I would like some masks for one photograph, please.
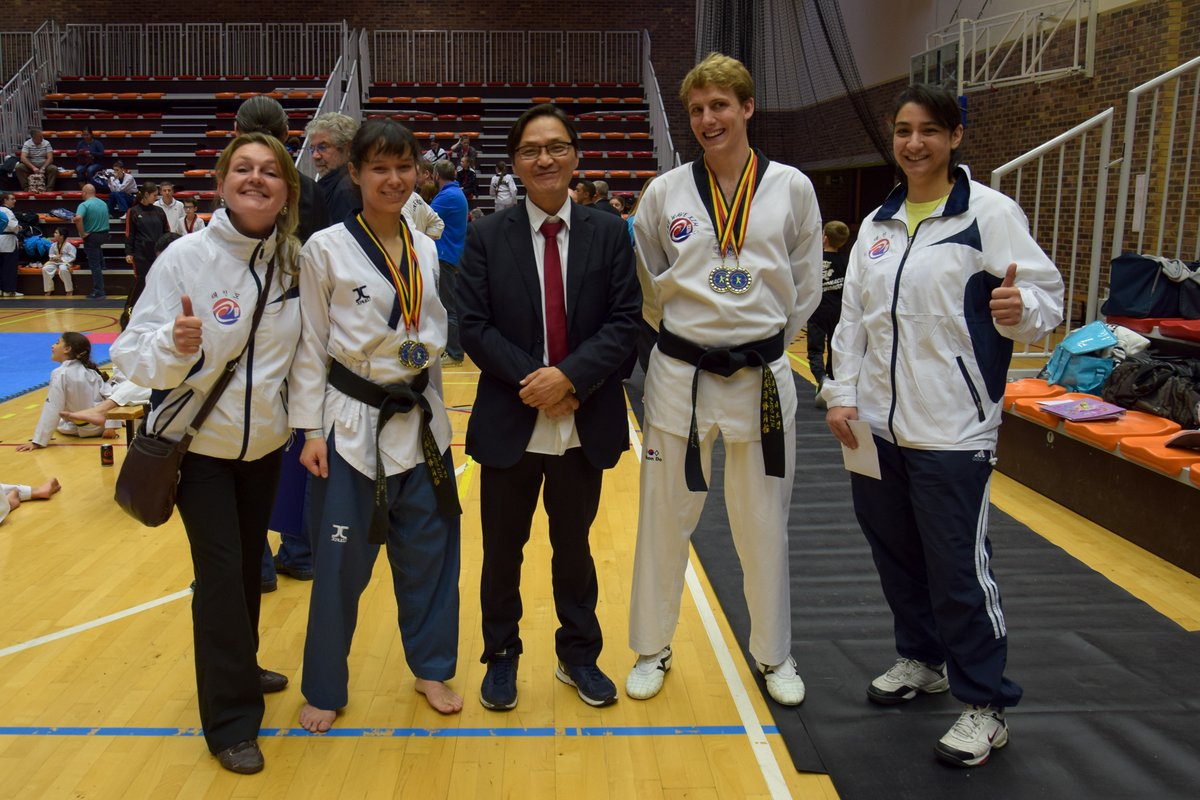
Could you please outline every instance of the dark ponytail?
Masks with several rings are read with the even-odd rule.
[[[91,359],[91,342],[83,334],[76,332],[64,332],[61,337],[63,342],[69,350],[73,359],[78,361],[86,367],[98,373],[104,380],[108,381],[108,375],[99,368]]]

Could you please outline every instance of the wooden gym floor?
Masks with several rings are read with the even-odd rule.
[[[99,465],[98,441],[56,437],[54,446],[30,453],[14,452],[33,432],[45,389],[0,404],[0,481],[35,484],[56,475],[64,488],[52,501],[23,504],[0,529],[0,798],[308,797],[515,798],[837,798],[827,776],[797,774],[696,558],[676,639],[676,662],[662,695],[645,703],[622,698],[609,709],[591,709],[554,677],[553,616],[544,515],[539,512],[526,556],[520,706],[504,715],[484,710],[476,699],[484,668],[480,663],[478,471],[461,447],[478,374],[469,363],[444,375],[464,509],[459,672],[451,684],[466,699],[462,715],[442,718],[413,691],[395,624],[394,600],[382,557],[363,601],[351,662],[351,701],[330,736],[311,737],[296,728],[309,585],[280,576],[278,591],[263,597],[260,663],[292,677],[288,691],[267,697],[262,744],[268,767],[258,776],[236,776],[220,769],[198,736],[188,588],[193,573],[179,518],[158,529],[144,529],[126,518],[110,499],[117,469]],[[1189,630],[1200,630],[1200,581],[997,473],[992,498],[995,504]],[[640,446],[636,445],[606,477],[602,507],[591,537],[600,580],[599,615],[608,640],[599,665],[621,686],[633,657],[626,644],[627,607],[636,525]],[[80,309],[19,309],[0,305],[0,332],[116,331],[115,312]],[[796,372],[809,379],[802,338],[790,350]]]

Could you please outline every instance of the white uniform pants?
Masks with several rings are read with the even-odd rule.
[[[789,658],[791,647],[791,617],[787,529],[795,460],[795,427],[790,421],[785,428],[786,469],[783,479],[765,475],[760,441],[725,443],[724,487],[731,534],[743,569],[743,588],[751,619],[750,652],[760,663],[774,666]],[[708,494],[688,491],[683,473],[687,438],[669,434],[651,426],[646,429],[640,487],[639,525],[634,566],[630,618],[630,647],[641,655],[655,654],[670,643],[677,626],[689,552],[689,542]],[[711,481],[711,453],[719,430],[715,426],[701,435],[701,457],[706,478]]]
[[[54,277],[56,274],[60,276],[67,293],[73,293],[73,282],[71,274],[70,265],[61,263],[51,262],[47,262],[42,266],[44,294],[50,294],[53,289]]]

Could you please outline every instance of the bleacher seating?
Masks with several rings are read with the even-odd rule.
[[[232,122],[241,101],[258,93],[277,98],[288,112],[293,134],[301,137],[321,98],[326,75],[85,75],[61,77],[55,90],[43,98],[44,135],[55,145],[55,162],[61,173],[55,191],[17,194],[20,210],[43,213],[58,207],[76,208],[80,197],[74,171],[75,144],[87,127],[107,148],[106,164],[119,157],[139,182],[174,182],[178,199],[196,198],[203,203],[214,200],[213,172],[219,154],[232,135]],[[421,140],[437,139],[448,149],[461,134],[469,136],[480,153],[478,169],[482,193],[478,205],[491,205],[485,189],[498,161],[507,159],[505,140],[510,126],[525,108],[544,99],[557,101],[572,115],[588,143],[581,153],[578,175],[609,181],[611,194],[631,198],[647,178],[657,174],[645,100],[638,84],[525,84],[472,82],[457,84],[424,82],[416,84],[375,83],[370,90],[370,102],[363,106],[363,118],[391,117],[408,125]],[[106,284],[117,293],[133,278],[123,258],[123,224],[114,218],[106,254]],[[37,269],[25,268],[22,289],[38,294]]]
[[[1006,384],[1004,422],[1000,429],[997,469],[1034,490],[1186,570],[1200,576],[1200,549],[1195,542],[1195,520],[1200,518],[1200,456],[1196,451],[1164,447],[1165,440],[1181,427],[1175,422],[1138,411],[1128,411],[1120,419],[1084,422],[1065,421],[1038,408],[1038,400],[1087,397],[1037,379],[1026,379]],[[1114,503],[1110,500],[1117,495],[1130,498],[1130,502]]]

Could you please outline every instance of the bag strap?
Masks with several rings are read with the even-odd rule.
[[[265,309],[275,266],[274,254],[269,263],[265,280],[257,301],[248,338],[241,351],[225,365],[219,378],[203,404],[187,428],[184,436],[177,445],[183,451],[187,450],[191,442],[231,381],[238,364],[253,340],[258,326]]]

